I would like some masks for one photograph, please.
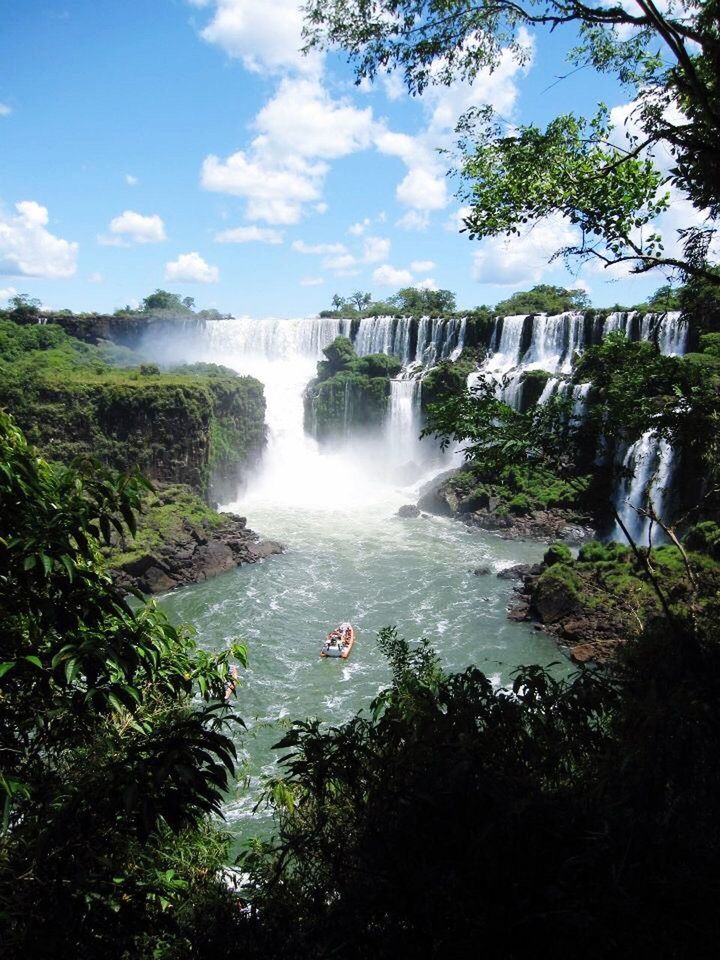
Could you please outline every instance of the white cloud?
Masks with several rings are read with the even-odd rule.
[[[480,282],[502,285],[531,284],[539,283],[549,268],[548,263],[553,254],[562,247],[577,241],[576,231],[563,219],[556,215],[533,224],[519,236],[509,238],[495,237],[482,241],[480,248],[473,255],[473,278]]]
[[[371,224],[370,218],[366,217],[363,220],[353,224],[348,229],[348,233],[354,236],[361,236]]]
[[[277,224],[298,223],[306,207],[311,204],[317,213],[326,213],[327,207],[321,196],[330,161],[370,147],[374,128],[371,108],[357,109],[348,99],[333,99],[318,79],[302,76],[287,76],[281,81],[274,95],[257,114],[252,126],[257,134],[247,147],[222,160],[212,155],[206,158],[202,166],[201,183],[206,190],[229,193],[247,199],[247,218]]]
[[[283,243],[283,232],[270,228],[262,228],[255,225],[250,225],[225,230],[215,234],[214,241],[221,243],[237,243],[258,242],[273,245],[278,245]]]
[[[422,290],[429,290],[433,291],[438,289],[438,286],[436,280],[429,277],[415,283],[414,284],[415,288]]]
[[[125,181],[127,185],[131,186],[135,186],[139,182],[137,177],[130,174],[125,174]]]
[[[430,260],[417,260],[411,262],[410,267],[411,271],[415,273],[423,273],[432,270],[435,266],[435,262]]]
[[[126,246],[132,243],[143,244],[160,242],[166,239],[164,223],[158,214],[144,215],[131,210],[126,210],[110,222],[109,229],[111,236],[103,235],[98,235],[98,243],[108,246]]]
[[[252,0],[191,0],[194,6],[213,7],[212,20],[201,30],[201,36],[207,41],[218,45],[231,57],[241,59],[245,68],[253,72],[274,73],[280,70],[291,69],[303,72],[316,72],[322,61],[321,54],[312,54],[305,58],[301,53],[303,16],[301,0],[274,0],[270,3]]]
[[[362,263],[372,263],[379,262],[386,259],[390,255],[391,241],[387,238],[372,236],[368,236],[363,240]]]
[[[386,97],[391,101],[397,101],[404,95],[406,90],[404,82],[400,74],[396,72],[394,73],[385,73],[381,75],[381,82],[383,86]]]
[[[451,232],[459,232],[467,229],[464,222],[471,212],[471,206],[462,206],[455,211],[448,219],[445,224],[445,229]]]
[[[165,279],[173,282],[192,282],[213,283],[219,281],[219,268],[209,265],[196,251],[185,254],[179,255],[176,261],[168,262],[165,268]]]
[[[272,224],[293,224],[298,222],[302,215],[303,205],[319,199],[321,182],[327,170],[326,164],[311,165],[299,158],[291,157],[284,163],[277,163],[274,168],[251,152],[237,151],[224,161],[213,155],[208,156],[203,163],[201,181],[203,189],[244,197],[248,202],[246,213],[249,219],[265,221]]]
[[[17,294],[17,290],[13,287],[7,287],[5,288],[0,288],[0,302],[4,302],[9,300],[9,299]]]
[[[342,157],[370,146],[373,127],[372,108],[358,109],[347,98],[333,99],[319,80],[302,77],[286,77],[281,82],[275,94],[259,112],[253,124],[259,133],[252,147],[259,152],[269,151],[276,159],[285,150],[292,150],[298,155],[310,158],[321,157],[326,160]]]
[[[324,278],[320,277],[305,277],[300,279],[299,284],[303,287],[311,287],[318,286],[324,284]]]
[[[87,276],[87,282],[95,284],[103,283],[104,279],[103,275],[99,272],[94,272]]]
[[[295,240],[291,245],[293,250],[299,253],[307,255],[324,255],[341,254],[346,253],[346,248],[344,244],[340,243],[328,244],[330,243],[309,244],[301,240]]]
[[[348,253],[340,255],[325,258],[322,262],[323,268],[331,270],[341,276],[350,276],[354,275],[358,272],[356,268],[358,264],[357,258],[351,254]]]
[[[373,273],[373,281],[379,285],[394,287],[400,287],[409,285],[412,281],[412,274],[407,270],[397,269],[387,264],[376,269]]]
[[[16,216],[0,214],[0,275],[38,277],[54,279],[73,276],[76,271],[78,244],[56,237],[46,229],[49,219],[47,208],[34,201],[23,201],[15,204]]]
[[[422,231],[428,228],[429,222],[429,211],[422,211],[410,210],[396,221],[395,225],[405,230],[412,231]]]
[[[4,103],[0,102],[0,117],[5,117],[11,115],[13,109],[8,105]]]

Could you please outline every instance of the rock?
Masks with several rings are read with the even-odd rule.
[[[250,558],[249,562],[255,562],[270,556],[283,553],[285,549],[283,545],[276,541],[267,540],[249,546],[248,551]]]
[[[527,620],[529,613],[529,603],[518,603],[517,605],[509,610],[507,615],[509,620],[516,622],[521,622]]]
[[[165,592],[173,589],[178,585],[178,581],[172,578],[164,571],[156,566],[150,566],[144,573],[140,582],[141,588],[144,592],[155,594]]]
[[[486,576],[492,574],[492,567],[489,565],[482,565],[477,567],[472,571],[475,576]]]
[[[512,580],[517,579],[521,579],[525,576],[531,574],[533,571],[533,565],[527,564],[518,564],[505,568],[496,573],[498,578]]]
[[[576,613],[578,606],[578,598],[561,582],[553,581],[549,583],[545,582],[545,578],[541,578],[533,594],[533,605],[541,621],[546,624],[555,624]]]
[[[397,512],[397,516],[404,518],[414,518],[420,516],[421,512],[417,505],[407,504],[400,507]]]
[[[569,654],[572,660],[577,663],[586,663],[595,659],[595,648],[593,644],[588,643],[584,643],[572,647],[569,651]]]
[[[457,508],[458,498],[445,483],[459,471],[451,470],[440,474],[424,485],[421,489],[417,505],[420,509],[432,514],[444,516],[452,516]]]
[[[195,566],[203,572],[206,578],[217,575],[231,569],[237,565],[233,552],[227,544],[216,540],[212,540],[199,546],[195,553],[193,560]]]

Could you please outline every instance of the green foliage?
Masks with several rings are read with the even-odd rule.
[[[239,464],[246,465],[265,441],[263,386],[251,377],[239,377],[229,369],[210,364],[184,366],[162,375],[155,364],[139,364],[139,358],[125,349],[111,345],[98,347],[71,337],[55,324],[24,326],[0,320],[0,404],[10,410],[31,441],[48,457],[68,464],[72,457],[90,455],[119,470],[138,466],[154,479],[188,483],[198,490],[206,491],[213,477],[232,473]],[[116,366],[130,361],[139,365],[132,369]]]
[[[450,290],[432,290],[409,287],[400,290],[397,294],[389,298],[388,302],[401,314],[406,315],[421,316],[431,314],[444,314],[453,313],[456,308],[456,297]]]
[[[306,429],[320,439],[343,434],[347,431],[380,426],[384,419],[389,391],[389,379],[400,372],[403,363],[395,357],[379,354],[358,357],[349,338],[338,336],[323,352],[327,359],[318,363],[318,375],[307,387],[304,398]]]
[[[477,366],[477,353],[470,349],[465,349],[457,360],[444,360],[430,369],[422,378],[422,402],[424,407],[440,402],[450,396],[457,396],[465,391],[468,376]]]
[[[140,510],[136,518],[136,529],[131,538],[125,534],[113,536],[113,546],[106,550],[110,563],[116,568],[149,554],[155,554],[165,543],[181,541],[188,528],[207,534],[222,526],[224,522],[223,515],[212,509],[194,492],[187,486],[176,484],[165,486],[155,491],[148,491],[142,498]]]
[[[714,758],[720,745],[720,731],[714,707],[720,692],[720,656],[714,634],[698,641],[685,623],[672,632],[664,625],[648,631],[614,670],[581,672],[562,681],[538,667],[520,668],[510,688],[497,688],[475,667],[447,675],[426,642],[413,647],[390,630],[380,632],[380,645],[392,667],[392,683],[373,703],[370,713],[333,728],[311,721],[296,723],[280,743],[282,773],[268,783],[267,800],[277,814],[278,832],[272,840],[256,842],[245,857],[258,919],[246,932],[270,956],[364,958],[471,956],[481,947],[488,957],[519,958],[541,951],[560,956],[605,957],[609,947],[621,957],[633,957],[638,943],[657,956],[712,955],[717,934],[715,864],[720,846],[715,824],[720,779]],[[571,578],[572,569],[559,563],[543,576]],[[687,657],[687,643],[694,643],[694,657]]]
[[[0,616],[4,625],[0,642],[0,935],[9,956],[136,956],[138,944],[155,934],[178,940],[178,920],[197,889],[222,897],[220,883],[212,876],[226,843],[207,827],[205,816],[217,813],[234,772],[235,749],[226,729],[232,717],[225,700],[232,654],[244,664],[246,651],[237,646],[215,657],[199,649],[187,629],[173,627],[153,605],[129,606],[106,574],[99,546],[135,527],[135,512],[148,485],[138,474],[119,478],[87,460],[72,469],[51,465],[39,458],[5,414],[0,414]],[[182,867],[174,859],[175,843],[189,855]]]
[[[542,128],[533,125],[512,127],[489,107],[472,109],[460,120],[462,197],[471,208],[464,220],[471,238],[519,233],[530,222],[558,216],[579,227],[580,239],[557,253],[595,260],[600,264],[627,263],[635,273],[665,266],[718,287],[720,280],[711,266],[710,253],[720,206],[720,171],[716,147],[720,134],[716,0],[694,5],[683,2],[659,10],[655,4],[640,2],[630,9],[615,4],[525,0],[499,0],[495,4],[428,0],[311,0],[305,11],[308,47],[344,49],[354,63],[358,80],[397,69],[411,92],[421,92],[429,84],[449,85],[460,80],[471,82],[510,55],[527,63],[533,50],[527,36],[544,29],[565,31],[577,44],[567,57],[574,66],[614,76],[624,87],[633,106],[632,122],[620,144],[606,107],[599,103],[593,116],[559,115]],[[684,247],[681,257],[665,254],[661,235],[652,228],[656,217],[667,208],[670,187],[709,217],[700,226],[690,217],[678,233]],[[656,167],[653,158],[663,151],[673,159],[667,173]]]
[[[556,564],[571,563],[573,558],[568,545],[558,542],[551,544],[545,554],[543,560],[546,565],[550,567]]]
[[[685,541],[686,547],[690,550],[703,552],[708,554],[716,560],[720,561],[720,525],[712,521],[704,521],[690,528],[685,537]]]
[[[496,304],[494,312],[500,316],[543,313],[554,315],[568,311],[579,311],[589,308],[589,300],[586,293],[579,289],[569,290],[561,287],[545,284],[535,285],[530,291],[519,292]]]

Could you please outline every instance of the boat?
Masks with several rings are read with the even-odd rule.
[[[354,643],[355,635],[355,631],[351,624],[347,623],[343,623],[329,633],[326,638],[322,649],[320,653],[320,657],[336,658],[347,659]]]

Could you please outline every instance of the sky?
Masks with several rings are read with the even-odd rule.
[[[564,58],[576,39],[570,31],[529,35],[530,62],[522,67],[505,55],[498,69],[470,84],[429,88],[422,98],[410,97],[394,74],[358,87],[341,53],[301,55],[302,0],[25,0],[5,8],[0,54],[0,304],[16,293],[28,293],[50,308],[107,311],[133,305],[158,287],[195,298],[197,305],[252,316],[302,316],[329,307],[332,296],[363,289],[379,300],[406,286],[451,289],[461,308],[496,302],[540,282],[583,287],[597,306],[639,302],[665,281],[662,274],[640,279],[585,266],[568,273],[561,262],[547,263],[554,250],[573,237],[567,224],[556,220],[539,223],[520,239],[472,241],[460,232],[459,182],[446,176],[448,161],[437,149],[451,147],[456,119],[466,108],[490,102],[510,124],[545,123],[562,111],[590,112],[601,99],[621,118],[627,114],[629,95],[610,78],[570,70]],[[664,230],[675,233],[671,213]]]

